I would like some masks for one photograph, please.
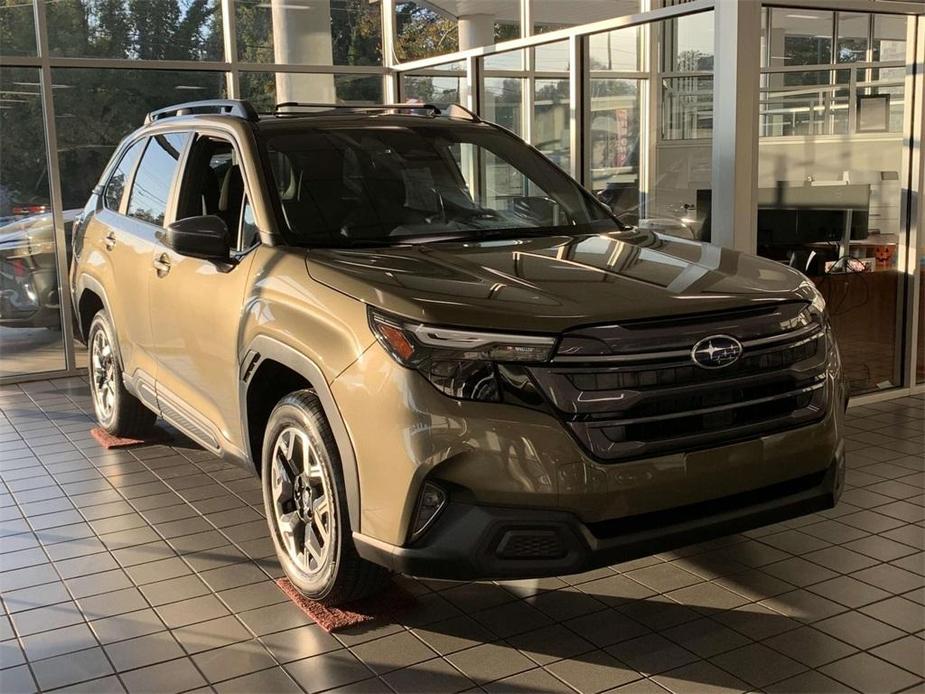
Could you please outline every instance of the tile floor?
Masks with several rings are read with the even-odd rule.
[[[90,436],[89,401],[84,381],[73,379],[0,387],[0,570],[0,690],[6,694],[56,689],[87,692],[321,692],[596,692],[605,691],[674,692],[765,691],[770,692],[923,691],[925,672],[925,457],[923,453],[925,397],[909,398],[850,410],[850,477],[842,503],[833,511],[578,576],[505,583],[463,584],[397,579],[420,600],[401,623],[359,628],[332,636],[321,631],[287,600],[270,579],[281,574],[265,529],[258,483],[245,471],[226,464],[190,444],[155,445],[117,452],[103,451]]]

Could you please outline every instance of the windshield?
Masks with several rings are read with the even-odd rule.
[[[612,226],[612,217],[574,182],[546,159],[510,135],[488,126],[445,126],[431,123],[411,126],[401,125],[303,127],[269,135],[266,141],[275,186],[292,242],[299,245],[344,247],[537,234],[586,233],[592,223],[606,219]]]

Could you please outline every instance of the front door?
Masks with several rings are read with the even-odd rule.
[[[202,444],[213,449],[228,447],[228,442],[241,442],[241,429],[238,417],[238,335],[253,256],[242,245],[242,218],[247,218],[245,186],[236,149],[228,140],[200,134],[192,145],[177,197],[176,220],[208,214],[219,216],[226,222],[234,250],[226,263],[183,256],[158,242],[150,259],[151,278],[149,293],[153,348],[158,364],[156,377],[158,401],[163,415],[182,427]]]

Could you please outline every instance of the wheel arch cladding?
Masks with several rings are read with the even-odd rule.
[[[356,458],[347,429],[322,371],[311,359],[288,345],[268,336],[258,336],[245,349],[239,388],[245,443],[256,470],[260,474],[264,430],[273,407],[288,393],[307,388],[313,389],[318,397],[337,444],[345,485],[351,527],[354,532],[360,532],[360,493]]]

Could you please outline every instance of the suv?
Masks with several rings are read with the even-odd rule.
[[[117,149],[76,226],[71,281],[82,338],[89,344],[92,398],[99,424],[113,435],[140,437],[159,415],[208,450],[234,460],[260,475],[270,533],[286,575],[305,595],[332,605],[374,592],[391,571],[445,579],[523,578],[578,572],[834,506],[843,486],[845,392],[839,357],[819,292],[804,276],[782,265],[743,253],[624,226],[584,188],[519,138],[461,108],[414,105],[315,108],[288,103],[265,115],[240,100],[187,103],[152,113]]]

